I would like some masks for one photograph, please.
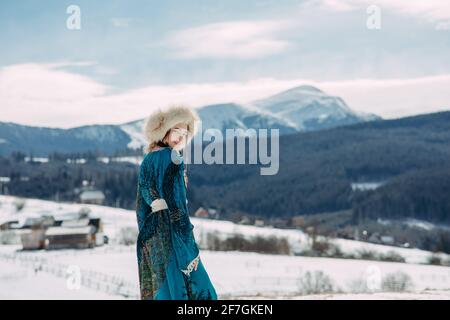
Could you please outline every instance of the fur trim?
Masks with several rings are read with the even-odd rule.
[[[161,141],[172,127],[179,123],[187,123],[189,135],[187,139],[187,144],[197,132],[200,121],[198,114],[192,109],[183,105],[174,105],[164,110],[159,109],[151,114],[146,120],[144,126],[144,135],[147,139],[148,145],[145,149],[145,152],[149,152],[148,146],[154,143]]]

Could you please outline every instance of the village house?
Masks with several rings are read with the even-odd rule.
[[[195,217],[202,218],[217,219],[219,218],[219,214],[218,210],[211,208],[206,209],[202,207],[199,207],[194,214]]]
[[[81,192],[79,196],[81,203],[102,205],[104,203],[105,197],[104,193],[102,191],[98,190],[86,190]]]
[[[77,212],[68,212],[61,214],[49,215],[48,213],[44,215],[32,214],[17,221],[5,221],[1,223],[2,228],[8,231],[14,231],[20,237],[20,241],[24,250],[28,250],[74,248],[90,248],[104,244],[106,237],[103,231],[103,224],[100,218],[91,216],[84,208]]]

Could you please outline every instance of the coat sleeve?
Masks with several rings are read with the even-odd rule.
[[[167,163],[164,174],[163,187],[164,198],[166,201],[170,214],[170,219],[175,232],[185,236],[192,230],[193,226],[190,221],[187,205],[186,186],[184,176],[184,168],[185,168],[182,156],[172,152],[167,152],[165,156],[165,160]]]
[[[194,227],[190,221],[187,205],[186,192],[186,185],[184,179],[184,163],[181,156],[173,157],[167,151],[168,156],[165,161],[168,161],[165,171],[163,185],[163,190],[164,198],[168,206],[169,213],[172,229],[172,239],[176,257],[180,271],[189,276],[191,272],[197,270],[200,252],[195,240],[194,235],[192,231]]]
[[[150,206],[153,201],[160,198],[156,186],[156,182],[154,176],[154,172],[151,167],[150,162],[150,157],[145,157],[140,166],[139,177],[138,181],[139,191],[146,203]]]

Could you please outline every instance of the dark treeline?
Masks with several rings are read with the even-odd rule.
[[[105,195],[105,205],[127,208],[134,208],[135,204],[137,177],[138,167],[134,164],[123,162],[113,162],[105,163],[97,161],[97,154],[92,152],[63,155],[59,153],[49,154],[49,162],[45,163],[25,161],[25,155],[21,153],[14,153],[7,157],[0,157],[0,176],[10,177],[10,181],[6,186],[9,194],[50,200],[71,201],[77,201],[85,179],[93,188],[103,191]],[[67,159],[84,159],[86,163],[68,163]],[[7,189],[3,186],[3,192]]]
[[[436,223],[450,223],[450,164],[442,167],[427,169],[413,171],[392,179],[390,183],[375,190],[365,192],[356,196],[354,200],[354,215],[356,220],[374,219],[378,218],[393,219],[398,219],[406,216],[417,219],[424,220]]]
[[[449,217],[441,217],[449,200],[447,179],[439,178],[447,170],[450,157],[450,111],[432,114],[393,120],[376,121],[326,130],[289,135],[280,137],[280,168],[278,174],[273,176],[260,176],[258,165],[191,165],[190,175],[193,189],[192,200],[199,205],[211,205],[230,212],[239,210],[262,216],[304,215],[349,209],[356,205],[360,212],[371,212],[372,216],[387,215],[394,211],[399,215],[408,216],[412,207],[417,217],[428,218],[435,213],[438,220],[450,222]],[[379,204],[374,208],[363,204],[375,196],[368,192],[356,193],[351,189],[351,182],[385,181],[390,194],[413,202],[408,204],[404,201],[390,201],[396,207],[389,209]],[[430,189],[417,198],[417,192],[408,187],[411,181],[416,181],[418,187]]]

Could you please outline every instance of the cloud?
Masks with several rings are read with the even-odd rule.
[[[383,79],[360,79],[348,81],[330,82],[322,82],[319,86],[331,94],[338,95],[342,97],[350,107],[356,110],[375,113],[386,118],[397,118],[411,115],[435,112],[438,111],[450,110],[450,92],[448,89],[450,85],[450,74],[413,78]]]
[[[131,18],[118,17],[114,17],[110,19],[111,22],[114,27],[121,28],[129,27],[132,20]]]
[[[437,25],[450,23],[450,1],[446,0],[398,0],[394,1],[390,0],[378,0],[374,2],[373,0],[313,0],[309,3],[322,7],[336,11],[350,11],[365,8],[371,5],[378,5],[382,10],[386,8],[387,9],[403,15],[413,16],[426,21]]]
[[[291,21],[265,20],[260,21],[233,21],[209,24],[197,27],[190,28],[175,32],[166,39],[165,44],[173,50],[172,56],[176,58],[188,59],[205,58],[222,58],[249,59],[273,55],[280,53],[289,48],[290,44],[289,42],[278,37],[280,32],[294,27],[298,24]]]
[[[417,78],[401,79],[359,79],[344,81],[319,82],[308,79],[299,79],[285,80],[269,78],[238,82],[204,83],[194,83],[171,85],[152,85],[119,93],[112,93],[113,89],[86,77],[71,72],[58,70],[55,66],[61,64],[30,64],[10,65],[0,69],[0,96],[1,106],[0,121],[8,121],[31,125],[67,128],[87,124],[98,124],[123,123],[145,117],[157,107],[164,107],[173,103],[185,103],[194,107],[215,103],[231,102],[246,103],[256,99],[262,98],[299,85],[308,84],[316,86],[329,94],[340,96],[356,111],[371,112],[387,118],[394,118],[409,115],[450,109],[450,74]]]
[[[441,22],[439,22],[435,27],[435,29],[438,30],[450,30],[450,20],[447,21]]]
[[[58,69],[59,68],[73,65],[74,64],[65,62],[52,64],[21,64],[9,66],[0,69],[0,83],[1,121],[22,122],[35,125],[46,124],[57,126],[80,121],[86,121],[90,118],[82,108],[77,115],[78,107],[104,94],[108,91],[107,87],[84,76]]]

